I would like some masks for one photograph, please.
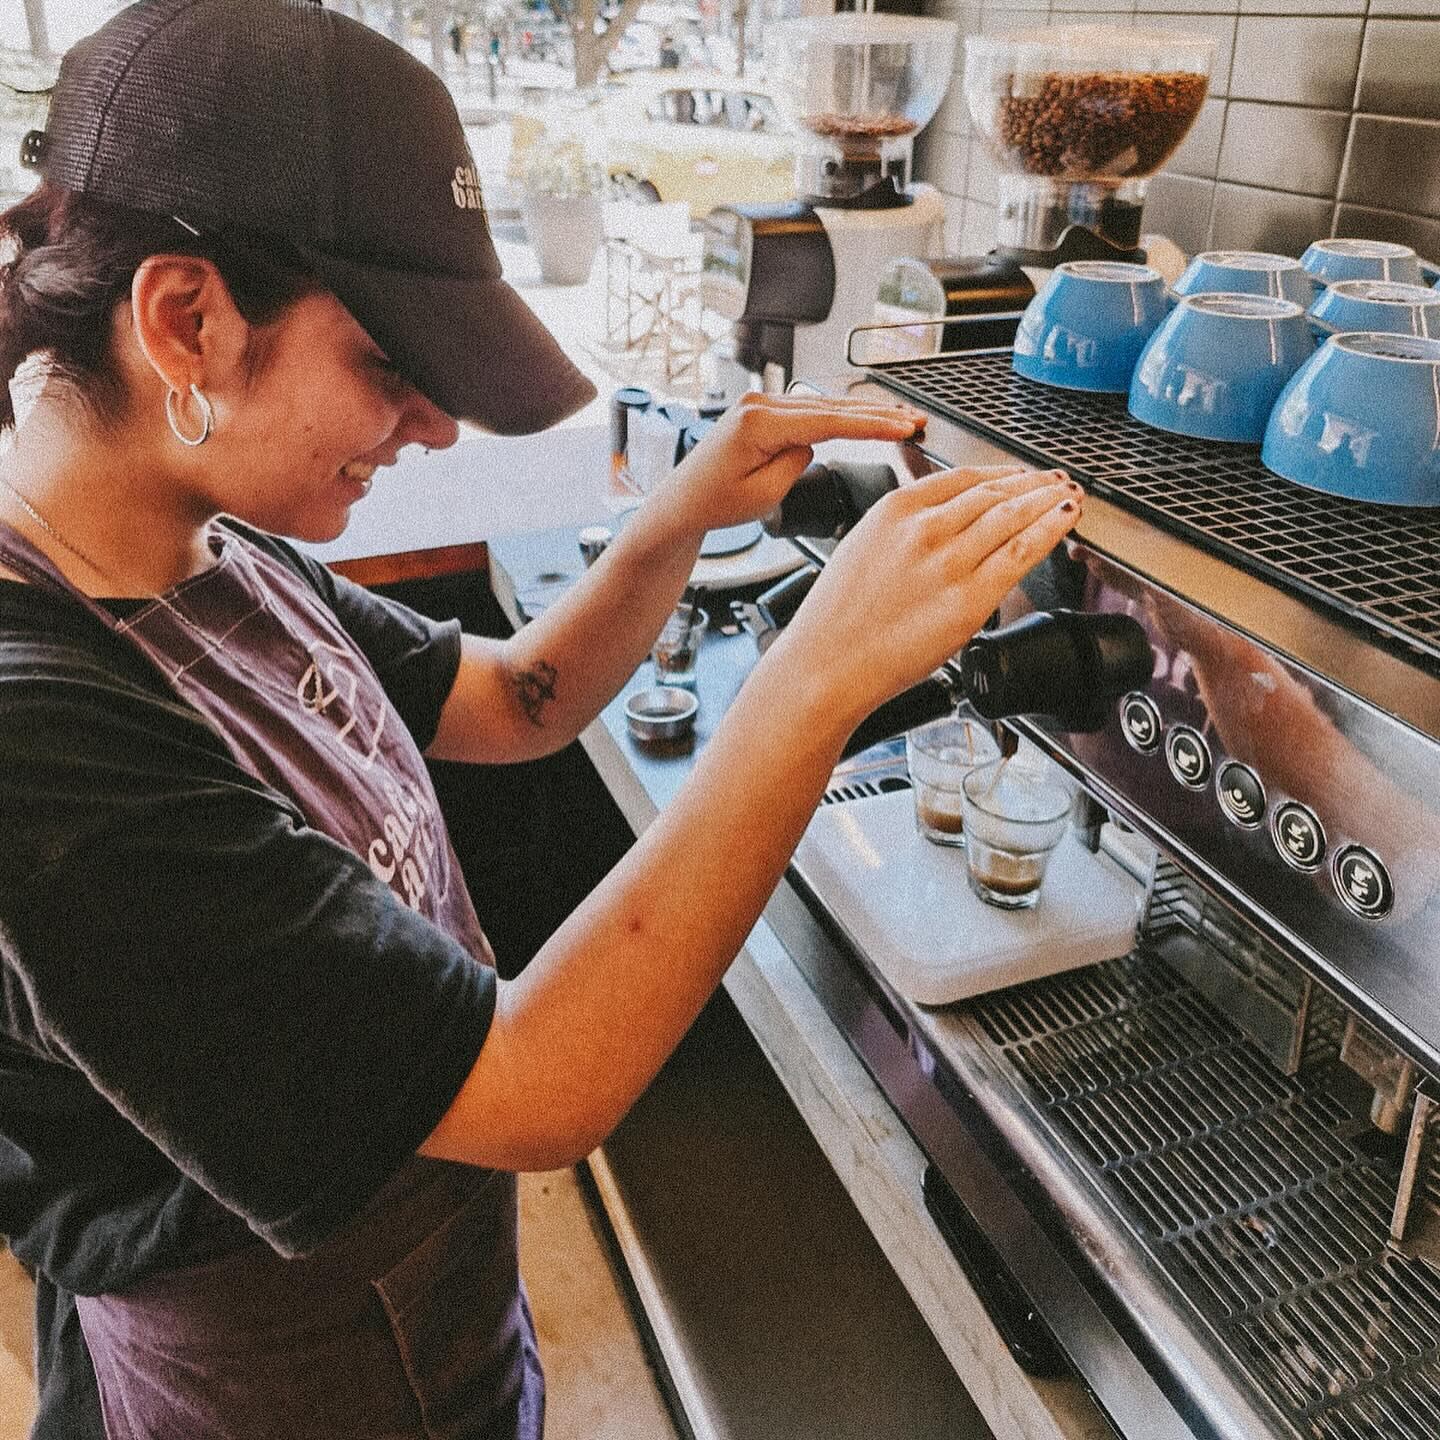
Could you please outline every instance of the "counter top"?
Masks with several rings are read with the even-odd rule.
[[[1046,1440],[1095,1440],[1113,1433],[1077,1382],[1034,1380],[1014,1363],[964,1272],[927,1213],[920,1192],[927,1159],[812,990],[767,917],[760,919],[722,983],[911,1298],[996,1436]],[[697,667],[700,708],[692,753],[657,756],[630,738],[622,709],[627,696],[651,683],[647,663],[580,738],[583,748],[632,828],[639,834],[678,791],[757,658],[749,635],[723,636],[711,630],[702,643]],[[490,546],[491,583],[514,623],[524,623],[517,597],[541,573],[577,569],[574,532],[555,530],[499,539]],[[796,908],[794,891],[783,881],[773,903]]]

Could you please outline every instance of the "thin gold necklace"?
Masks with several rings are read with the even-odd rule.
[[[100,566],[88,555],[64,537],[32,503],[29,499],[1,473],[0,483],[15,499],[31,519],[52,539],[68,552],[83,562],[95,573],[112,585],[119,584],[114,576]]]
[[[114,576],[62,535],[22,492],[15,487],[4,474],[0,474],[0,483],[15,499],[34,522],[52,539],[68,552],[86,564],[93,572],[112,585],[125,588]],[[207,648],[214,648],[224,652],[225,647],[188,616],[162,593],[157,592],[148,598],[161,605],[204,642]]]

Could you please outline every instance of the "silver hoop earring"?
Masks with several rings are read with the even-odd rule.
[[[202,426],[198,436],[191,437],[183,433],[177,418],[175,405],[179,392],[173,389],[167,392],[165,403],[166,416],[173,434],[180,443],[188,447],[196,447],[204,443],[210,436],[213,426],[214,416],[212,407],[208,399],[195,383],[190,383],[189,394],[198,405],[202,418]]]

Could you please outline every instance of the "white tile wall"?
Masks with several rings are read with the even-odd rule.
[[[1217,44],[1209,98],[1196,125],[1165,171],[1152,182],[1145,227],[1169,234],[1188,250],[1221,245],[1298,249],[1323,235],[1354,234],[1401,240],[1440,260],[1440,0],[1312,0],[1008,0],[1000,6],[966,0],[934,0],[929,11],[955,19],[962,27],[960,58],[949,95],[917,148],[916,176],[936,184],[948,196],[947,246],[952,253],[980,253],[994,245],[995,166],[970,127],[963,100],[963,35],[1051,24],[1097,23],[1159,27],[1208,34]]]

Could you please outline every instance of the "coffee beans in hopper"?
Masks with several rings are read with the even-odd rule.
[[[917,122],[902,115],[886,112],[850,114],[826,112],[804,116],[802,123],[808,130],[837,144],[842,152],[860,155],[877,154],[882,143],[914,132],[918,127]]]
[[[1027,173],[1073,179],[1151,175],[1178,145],[1198,113],[1207,91],[1207,77],[1191,73],[1053,73],[1015,78],[1027,93],[1002,96],[999,101],[997,139],[1007,155]]]

